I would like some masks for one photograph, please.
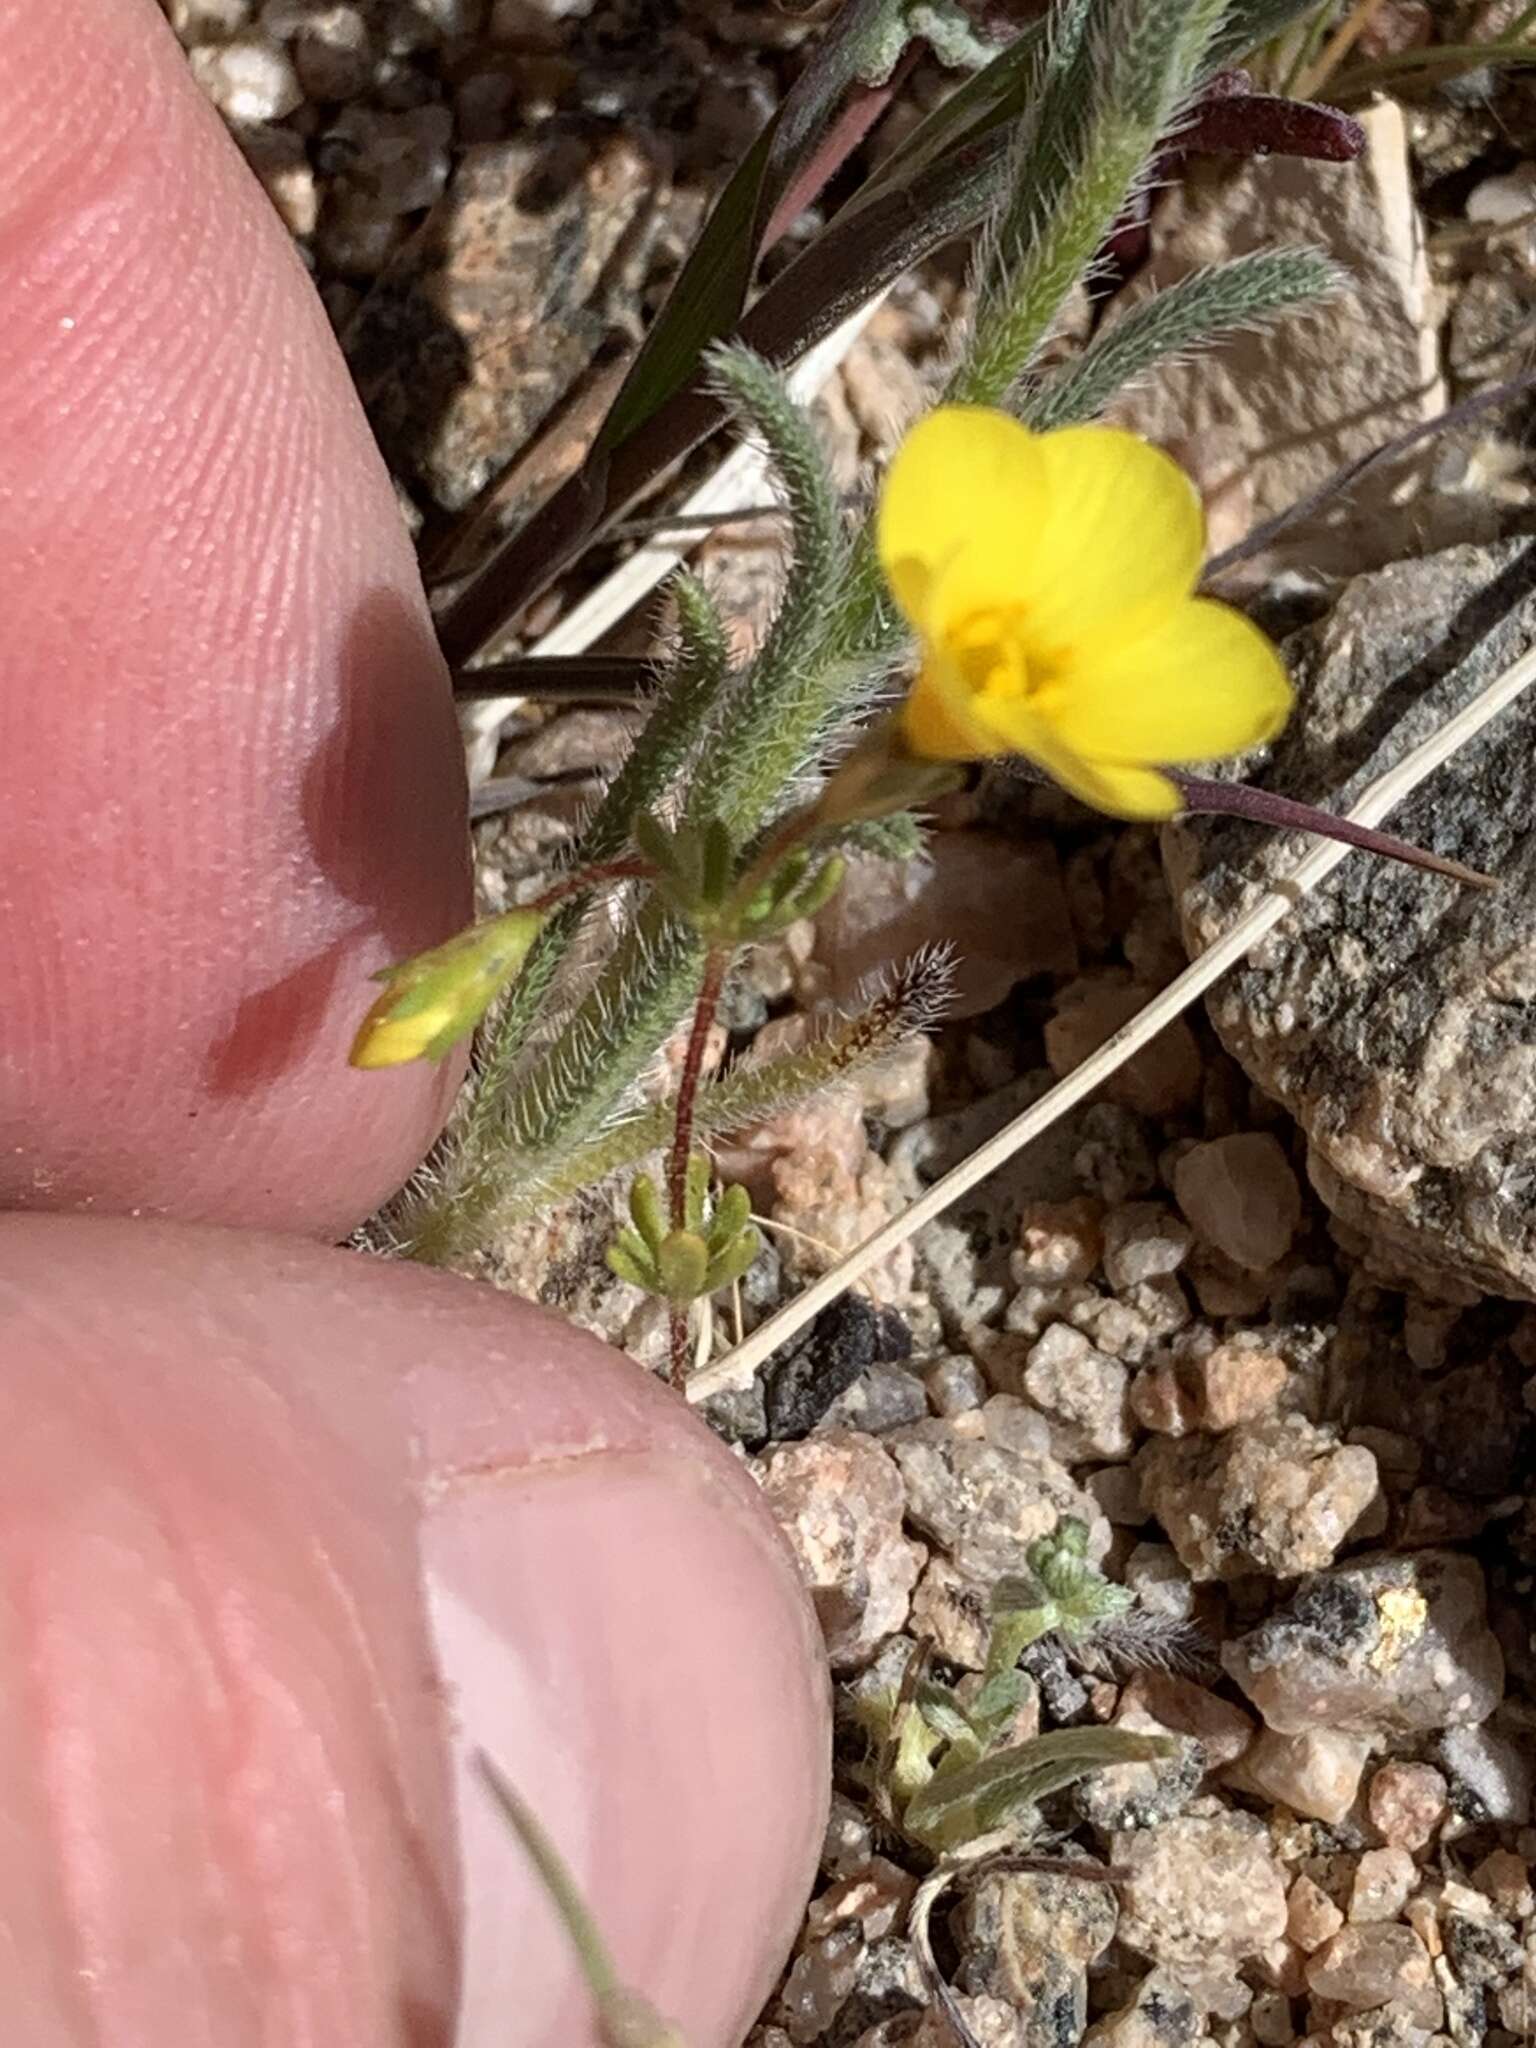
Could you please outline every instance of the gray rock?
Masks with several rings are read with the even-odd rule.
[[[1467,1820],[1524,1826],[1531,1819],[1536,1778],[1536,1762],[1528,1740],[1524,1744],[1492,1727],[1464,1726],[1451,1729],[1442,1738],[1435,1754],[1450,1781],[1450,1803]]]
[[[635,145],[615,138],[589,150],[572,138],[553,182],[547,141],[543,137],[476,145],[464,151],[428,224],[404,246],[368,298],[346,341],[349,358],[374,429],[394,466],[446,510],[460,509],[517,452],[585,368],[610,329],[615,308],[604,301],[604,289],[623,238],[653,194],[657,172]],[[526,508],[522,497],[502,509],[513,520]],[[528,491],[541,490],[548,476],[528,479]]]
[[[1095,2023],[1084,2038],[1084,2048],[1192,2048],[1192,2044],[1207,2037],[1202,2009],[1173,1974],[1156,1968],[1142,1980],[1132,2004],[1111,2013]]]
[[[1208,1761],[1202,1743],[1187,1735],[1173,1735],[1173,1754],[1153,1761],[1116,1763],[1094,1773],[1073,1788],[1070,1801],[1079,1816],[1106,1835],[1158,1827],[1184,1811],[1205,1776]],[[1162,1723],[1134,1699],[1117,1714],[1114,1725],[1130,1732],[1165,1733]]]
[[[1155,251],[1133,289],[1115,307],[1115,318],[1206,263],[1283,244],[1320,244],[1339,261],[1348,283],[1325,304],[1228,342],[1208,356],[1173,359],[1117,398],[1111,417],[1177,450],[1202,484],[1218,546],[1256,520],[1289,505],[1353,457],[1378,449],[1400,429],[1435,415],[1444,405],[1428,270],[1409,170],[1403,110],[1384,100],[1362,112],[1369,142],[1364,160],[1346,165],[1276,158],[1194,165],[1160,211]],[[1386,559],[1410,523],[1391,503],[1404,464],[1365,479],[1362,493],[1285,537],[1287,558],[1333,569]]]
[[[1344,1445],[1299,1415],[1285,1415],[1244,1424],[1219,1437],[1157,1438],[1145,1445],[1135,1462],[1144,1499],[1162,1524],[1180,1560],[1195,1581],[1238,1578],[1254,1571],[1285,1578],[1328,1565],[1377,1491],[1376,1461],[1364,1446]]]
[[[1480,1566],[1458,1553],[1423,1551],[1407,1555],[1374,1554],[1306,1579],[1288,1606],[1222,1650],[1222,1663],[1259,1708],[1270,1728],[1290,1735],[1319,1727],[1403,1735],[1482,1722],[1500,1701],[1504,1679],[1501,1651],[1486,1622],[1486,1591]]]
[[[866,1939],[856,1920],[837,1922],[827,1932],[810,1941],[794,1960],[779,1995],[777,2017],[791,2041],[798,2044],[814,2042],[828,2030],[855,1987]]]
[[[1026,1571],[1029,1545],[1054,1530],[1063,1515],[1080,1517],[1090,1528],[1089,1553],[1098,1560],[1109,1546],[1109,1528],[1091,1497],[1075,1486],[1067,1470],[1051,1457],[960,1435],[946,1422],[930,1418],[884,1440],[900,1468],[910,1522],[934,1539],[964,1575],[986,1584],[1005,1573]]]
[[[1536,937],[1536,702],[1523,698],[1392,814],[1393,830],[1499,877],[1499,889],[1479,893],[1392,863],[1355,856],[1347,879],[1310,896],[1210,996],[1210,1014],[1224,1042],[1263,1090],[1283,1103],[1306,1132],[1310,1179],[1380,1277],[1467,1300],[1480,1290],[1536,1299]],[[1366,782],[1439,726],[1536,639],[1536,543],[1457,548],[1354,580],[1328,618],[1287,643],[1300,690],[1300,708],[1261,780],[1276,791],[1343,810]],[[1296,857],[1299,842],[1232,821],[1182,821],[1165,835],[1165,853],[1190,950],[1199,952]]]
[[[1285,1933],[1287,1914],[1284,1874],[1273,1854],[1266,1825],[1250,1815],[1226,1812],[1207,1816],[1183,1815],[1158,1828],[1115,1837],[1112,1860],[1125,1868],[1119,1938],[1128,1947],[1178,1971],[1206,1972],[1260,1953]]]
[[[914,1372],[894,1362],[880,1362],[869,1367],[830,1405],[817,1429],[822,1430],[848,1428],[880,1436],[895,1428],[922,1418],[928,1413],[928,1396],[922,1379]]]
[[[827,2048],[850,2048],[873,2028],[883,2024],[904,2025],[906,2018],[927,2003],[927,1990],[909,1941],[904,1936],[892,1934],[869,1942],[859,1959],[852,1988],[824,2039]]]
[[[1428,1952],[1412,1928],[1399,1924],[1378,1923],[1344,1927],[1306,1965],[1307,1986],[1316,1996],[1356,2008],[1374,2008],[1393,2003],[1412,2015],[1417,2023],[1432,2028],[1438,2025],[1443,2011]]]
[[[1087,1967],[1104,1952],[1114,1934],[1118,1913],[1113,1887],[1068,1877],[1027,1873],[1002,1873],[982,1880],[960,1910],[963,1960],[958,1980],[960,1990],[1005,1998],[1025,2014],[1025,2038],[1032,2048],[1072,2048],[1082,2037],[1087,2015]]]
[[[882,1640],[902,1627],[925,1553],[902,1532],[903,1497],[900,1476],[880,1445],[869,1437],[843,1431],[772,1449],[753,1466],[766,1500],[793,1549],[823,1629],[829,1659],[834,1669],[855,1669],[866,1663]]]

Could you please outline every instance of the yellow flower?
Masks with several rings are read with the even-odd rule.
[[[439,1060],[473,1030],[497,996],[520,969],[546,917],[542,911],[522,907],[471,927],[438,946],[382,971],[372,978],[386,985],[361,1024],[349,1056],[350,1065],[366,1069],[386,1068],[420,1059]]]
[[[905,744],[924,758],[958,760],[1013,753],[1029,757],[1084,802],[1129,819],[1166,817],[1181,806],[1177,788],[1159,769],[1239,753],[1277,734],[1288,715],[1293,695],[1276,651],[1257,627],[1225,605],[1193,596],[1204,552],[1203,513],[1191,482],[1170,458],[1129,432],[1091,424],[1036,434],[1001,411],[957,406],[939,408],[915,426],[892,462],[878,514],[878,552],[894,596],[921,640],[921,668],[902,715]]]

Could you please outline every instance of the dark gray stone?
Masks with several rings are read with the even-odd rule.
[[[1256,1083],[1286,1106],[1307,1134],[1310,1178],[1377,1277],[1465,1300],[1482,1290],[1536,1300],[1536,834],[1536,697],[1522,698],[1437,773],[1389,819],[1392,830],[1500,878],[1497,890],[1482,893],[1392,862],[1356,854],[1338,878],[1305,901],[1208,999],[1216,1029]],[[1257,780],[1278,792],[1340,811],[1536,641],[1536,542],[1457,548],[1354,579],[1328,618],[1294,636],[1285,649],[1300,689],[1297,714]],[[1189,819],[1168,828],[1164,852],[1191,952],[1202,950],[1298,856],[1300,840],[1231,820]]]

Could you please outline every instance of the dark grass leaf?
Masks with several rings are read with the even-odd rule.
[[[1329,162],[1352,162],[1364,152],[1365,130],[1351,117],[1330,106],[1265,94],[1238,92],[1213,95],[1203,101],[1177,139],[1177,148],[1184,154],[1287,155]]]
[[[790,362],[907,270],[943,244],[975,228],[991,208],[1007,175],[1010,137],[1004,126],[959,146],[903,181],[852,201],[763,293],[740,323],[735,338],[778,367]],[[625,441],[562,485],[534,518],[503,544],[438,615],[439,639],[450,664],[465,665],[492,635],[543,591],[604,527],[631,506],[668,466],[684,457],[723,422],[721,403],[689,382],[655,411]]]
[[[798,195],[797,213],[809,201],[883,109],[890,91],[867,75],[901,31],[902,0],[846,0],[782,103],[723,189],[656,322],[631,367],[596,439],[596,454],[615,449],[690,378],[706,345],[729,334],[740,317],[758,262],[769,240],[787,225],[784,202]],[[839,147],[818,159],[817,150],[849,92],[857,94],[865,120],[838,137]]]

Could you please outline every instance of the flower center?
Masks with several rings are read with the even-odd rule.
[[[1024,702],[1031,696],[1031,663],[1027,652],[1024,609],[1016,604],[978,609],[953,625],[948,636],[950,653],[971,694],[999,705]]]

